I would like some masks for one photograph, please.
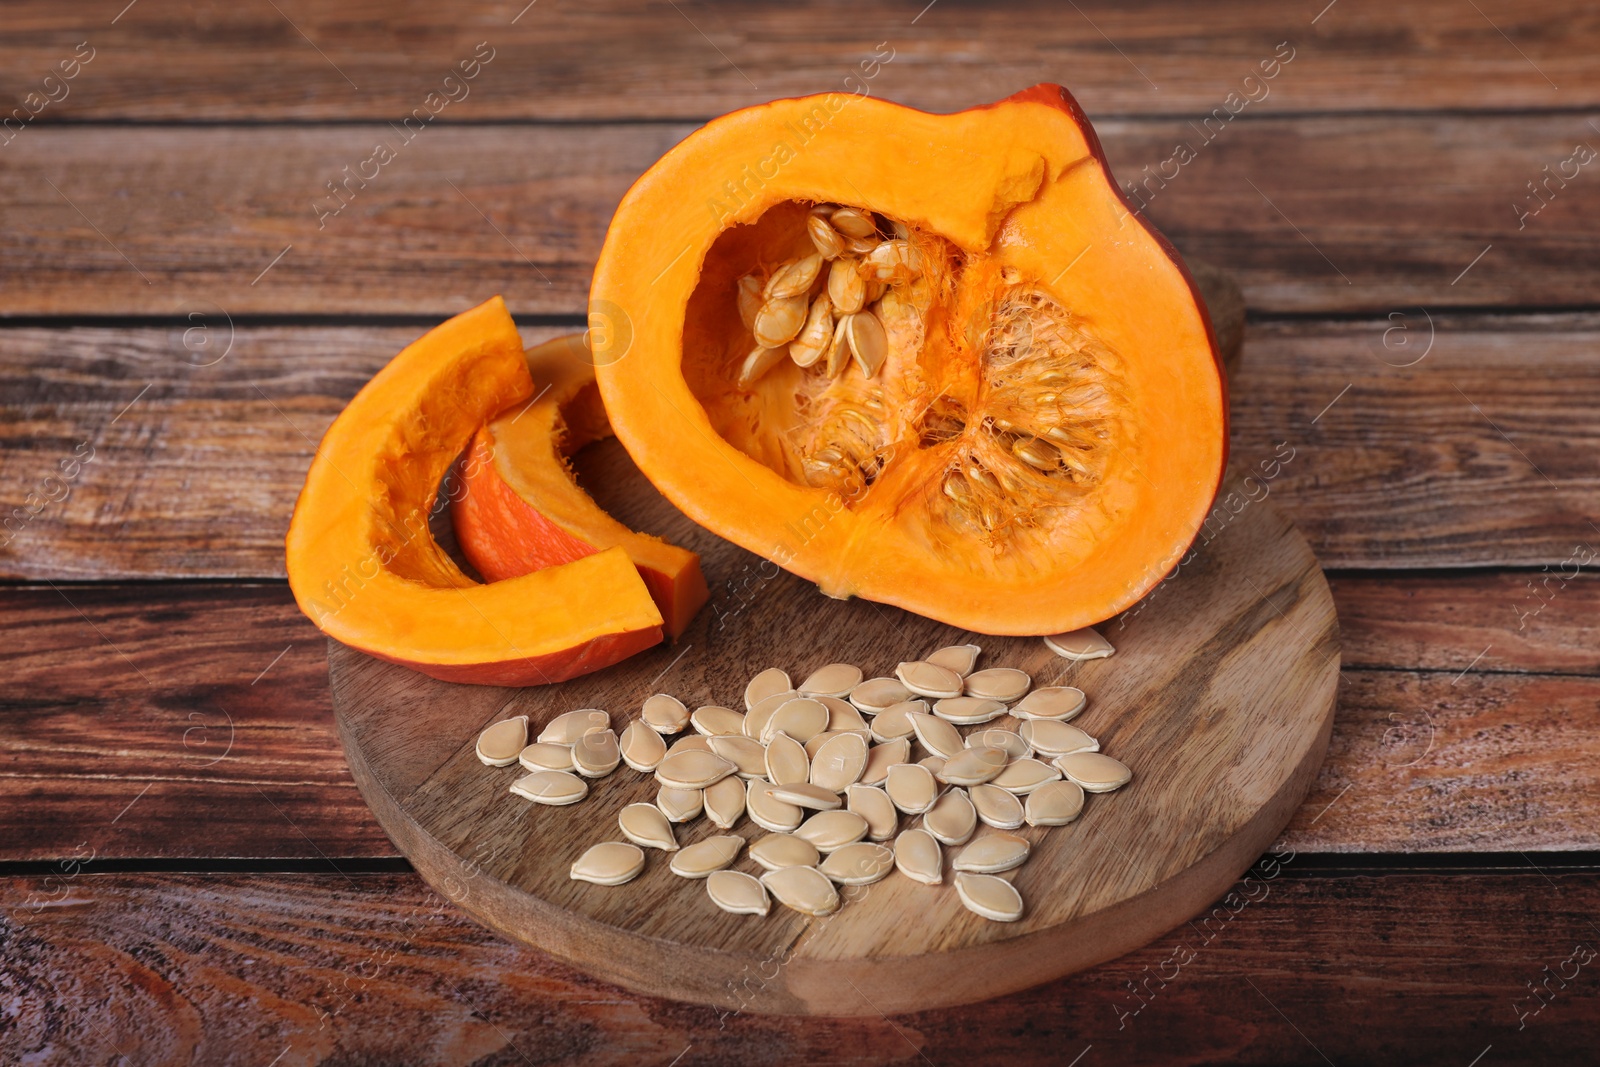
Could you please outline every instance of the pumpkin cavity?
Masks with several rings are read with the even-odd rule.
[[[1038,279],[1028,277],[988,252],[969,252],[915,224],[852,206],[788,201],[769,208],[755,223],[725,229],[708,254],[685,318],[683,373],[719,436],[794,484],[832,491],[851,510],[880,504],[896,515],[912,507],[954,532],[1000,552],[1041,547],[1056,527],[1079,515],[1131,433],[1117,356]]]

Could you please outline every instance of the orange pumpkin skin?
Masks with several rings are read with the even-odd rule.
[[[934,116],[880,100],[836,94],[776,101],[717,118],[679,143],[635,183],[617,210],[595,272],[590,305],[598,380],[614,431],[647,477],[678,507],[707,528],[817,583],[825,594],[887,602],[978,633],[1056,633],[1101,621],[1134,603],[1178,563],[1204,520],[1221,482],[1227,451],[1226,395],[1220,360],[1204,305],[1176,252],[1125,202],[1087,120],[1065,89],[1045,84],[985,107]],[[832,380],[785,359],[752,383],[739,378],[754,338],[737,308],[743,273],[770,285],[776,266],[808,253],[807,222],[826,203],[872,212],[882,235],[892,226],[917,253],[918,268],[873,305],[888,338],[887,358],[873,375],[854,365]],[[1059,467],[1039,474],[1013,460],[1048,431],[1064,441]],[[1057,394],[1044,385],[1051,367],[1063,368],[1074,391]],[[846,433],[833,424],[853,406],[857,417]]]
[[[649,535],[632,531],[598,507],[573,480],[565,459],[589,443],[612,435],[581,335],[559,338],[528,350],[527,361],[537,394],[531,403],[515,406],[477,431],[463,471],[462,491],[452,499],[451,514],[457,541],[468,560],[489,582],[501,581],[576,560],[611,547],[622,547],[633,561],[663,617],[666,633],[675,637],[682,633],[709,596],[697,555]]]
[[[289,583],[302,610],[329,636],[365,652],[445,680],[498,685],[530,685],[561,681],[608,665],[661,641],[661,617],[626,552],[614,548],[504,582],[482,585],[466,577],[428,532],[440,482],[485,418],[533,394],[518,332],[499,296],[440,325],[402,351],[364,387],[329,427],[309,470],[285,539]]]

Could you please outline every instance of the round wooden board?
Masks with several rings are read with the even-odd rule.
[[[578,456],[579,479],[619,519],[700,551],[714,599],[685,636],[596,674],[553,686],[515,690],[440,682],[329,642],[336,719],[355,780],[386,831],[429,883],[487,926],[632,990],[737,1010],[846,1015],[909,1011],[981,1000],[1061,976],[1141,946],[1212,904],[1274,840],[1308,789],[1329,739],[1339,665],[1337,622],[1328,586],[1306,542],[1267,502],[1248,503],[1142,604],[1101,627],[1118,649],[1112,658],[1075,665],[1054,655],[1038,639],[977,636],[874,602],[829,600],[812,586],[692,525],[655,494],[613,440]],[[1033,856],[1012,876],[1028,907],[1021,922],[993,923],[964,910],[950,884],[930,888],[895,873],[875,885],[847,890],[843,908],[816,920],[775,905],[768,917],[730,915],[712,905],[703,883],[673,876],[664,853],[649,849],[646,870],[630,884],[610,888],[572,881],[568,865],[592,843],[620,839],[616,815],[625,804],[654,799],[654,777],[620,766],[574,807],[539,807],[507,792],[521,768],[488,769],[475,758],[475,738],[493,720],[525,712],[535,725],[574,708],[608,708],[619,731],[651,692],[671,691],[691,707],[714,702],[742,710],[743,685],[757,671],[778,664],[796,679],[832,660],[856,663],[872,677],[944,645],[970,641],[984,647],[981,665],[1019,666],[1039,685],[1076,684],[1090,697],[1077,723],[1136,771],[1132,784],[1115,793],[1090,796],[1081,818],[1066,827],[1017,830],[1033,842]],[[681,845],[721,832],[703,817],[678,829]],[[764,832],[744,818],[735,831],[752,840]],[[735,869],[761,872],[745,855]]]

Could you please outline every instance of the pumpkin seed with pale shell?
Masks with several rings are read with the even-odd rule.
[[[1041,755],[1052,758],[1079,752],[1098,752],[1100,746],[1098,740],[1077,727],[1057,720],[1040,719],[1023,721],[1018,733]]]
[[[1110,792],[1128,783],[1132,777],[1132,772],[1126,765],[1111,757],[1099,752],[1079,752],[1058,757],[1054,764],[1065,776],[1088,792]]]
[[[1025,817],[1024,806],[1016,795],[991,784],[982,784],[970,788],[969,794],[979,817],[986,825],[1005,830],[1014,829],[1023,825]]]
[[[655,769],[656,780],[664,786],[682,789],[702,789],[735,772],[736,766],[732,761],[723,758],[710,751],[692,749],[668,754]]]
[[[910,690],[896,678],[876,677],[863,682],[850,692],[848,699],[857,709],[867,714],[876,714],[896,704],[912,699],[913,695]]]
[[[776,800],[802,808],[819,811],[826,811],[840,808],[842,801],[837,793],[805,782],[774,784],[766,786],[766,792]]]
[[[1031,677],[1025,672],[1012,668],[990,668],[968,675],[965,679],[965,691],[968,696],[983,697],[1008,703],[1024,696],[1031,686]]]
[[[709,897],[718,908],[734,914],[750,914],[765,916],[769,913],[770,903],[767,890],[757,878],[746,873],[725,869],[712,872],[706,879],[707,891]]]
[[[666,755],[667,747],[661,735],[641,721],[635,720],[625,728],[619,741],[619,753],[631,769],[642,772],[652,772]]]
[[[537,803],[552,806],[564,806],[576,803],[587,795],[588,787],[581,777],[566,771],[537,771],[520,778],[509,787],[509,791]]]
[[[868,758],[859,783],[868,786],[878,785],[886,781],[889,769],[894,765],[909,762],[910,744],[908,739],[904,738],[871,746],[868,751]]]
[[[916,695],[932,699],[941,699],[963,695],[963,678],[953,670],[923,661],[908,661],[898,664],[895,673],[896,678]]]
[[[1009,759],[1004,750],[991,746],[981,746],[973,748],[966,748],[945,762],[938,776],[940,781],[959,786],[974,786],[990,781],[1003,771]]]
[[[743,735],[744,715],[725,707],[716,705],[706,705],[695,709],[690,718],[690,724],[698,734],[709,736],[730,735]]]
[[[867,756],[867,744],[859,735],[852,733],[843,733],[825,743],[811,762],[810,779],[812,784],[837,793],[843,792],[860,778],[865,768]]]
[[[1007,713],[1007,706],[1001,701],[985,697],[963,696],[935,701],[932,709],[933,714],[951,723],[959,725],[985,724]]]
[[[840,898],[832,882],[815,867],[796,867],[779,868],[762,875],[760,881],[774,898],[787,907],[807,915],[818,917],[830,914],[839,908]]]
[[[978,838],[967,845],[953,858],[953,870],[977,873],[996,873],[1011,870],[1022,865],[1027,859],[1031,851],[1031,844],[1027,839],[1017,835],[997,831]]]
[[[800,697],[787,701],[777,708],[762,727],[761,740],[765,743],[770,743],[772,736],[781,731],[802,744],[827,728],[829,713],[825,705],[811,698]]]
[[[797,687],[802,696],[810,697],[825,696],[839,698],[846,697],[862,680],[863,676],[861,670],[853,665],[845,663],[832,663],[815,670]]]
[[[867,885],[882,880],[894,867],[895,855],[893,849],[882,844],[866,841],[861,841],[838,848],[824,859],[818,869],[833,882],[842,885]]]
[[[1010,922],[1019,920],[1024,915],[1024,905],[1019,891],[1008,881],[995,875],[961,872],[956,874],[955,880],[958,897],[966,908],[979,916],[995,921]]]
[[[861,816],[868,824],[868,839],[874,841],[884,841],[895,837],[900,815],[884,789],[874,786],[856,784],[850,786],[846,792],[847,809]]]
[[[950,670],[963,677],[972,672],[981,653],[981,647],[974,644],[963,644],[944,647],[926,657],[924,661]]]
[[[684,823],[699,817],[703,810],[703,795],[701,789],[682,789],[663,785],[657,792],[655,803],[669,821],[673,823]]]
[[[918,764],[900,764],[890,768],[885,787],[887,794],[897,809],[907,814],[921,814],[929,810],[937,799],[939,791],[933,775],[928,769]]]
[[[528,716],[522,715],[497,721],[482,731],[477,739],[476,748],[477,758],[486,765],[496,767],[509,766],[518,762],[519,755],[528,744],[527,737]]]
[[[1068,780],[1047,783],[1028,795],[1025,806],[1025,821],[1032,826],[1055,826],[1064,825],[1076,819],[1081,812],[1084,804],[1084,791],[1077,783]]]
[[[634,844],[613,841],[597,844],[588,849],[569,869],[569,878],[605,886],[619,885],[630,881],[643,870],[645,863],[645,853]]]
[[[748,850],[749,857],[768,871],[791,866],[816,866],[820,861],[820,853],[811,842],[788,833],[771,833],[752,842]]]
[[[999,727],[974,731],[965,738],[966,747],[972,748],[989,746],[999,748],[1006,753],[1008,759],[1020,759],[1033,755],[1032,746],[1015,731]]]
[[[704,812],[713,824],[723,829],[730,829],[736,825],[746,809],[746,787],[740,778],[729,776],[702,790],[702,800]]]
[[[977,821],[975,809],[964,789],[954,788],[939,797],[932,808],[923,815],[922,826],[943,844],[953,846],[963,844],[971,838],[976,829]]]
[[[862,816],[846,810],[827,810],[811,815],[794,831],[795,835],[810,842],[822,853],[826,854],[844,846],[862,840],[868,832],[868,825]]]
[[[758,741],[744,736],[714,735],[706,738],[710,751],[735,764],[735,772],[741,779],[762,778],[767,772],[765,760],[766,748]]]
[[[755,823],[765,829],[777,833],[791,832],[800,826],[805,816],[805,810],[797,806],[771,797],[769,783],[759,779],[752,779],[747,782],[746,799],[746,812]]]
[[[656,805],[647,803],[636,803],[625,806],[619,813],[618,822],[622,834],[637,845],[675,852],[678,848],[671,823]]]
[[[642,720],[653,729],[662,734],[667,735],[680,732],[688,726],[691,715],[683,702],[669,694],[659,693],[651,696],[644,701],[641,713]]]
[[[1059,780],[1062,772],[1055,766],[1030,757],[1013,761],[988,783],[1017,795],[1024,795],[1051,781]]]
[[[894,843],[895,867],[912,880],[929,885],[939,885],[942,881],[942,851],[936,838],[925,829],[910,829],[899,834]]]
[[[573,769],[572,751],[570,746],[536,742],[526,746],[519,754],[517,760],[527,771],[552,770],[568,771]]]
[[[1098,631],[1091,627],[1086,627],[1078,630],[1044,637],[1043,641],[1047,647],[1058,655],[1073,661],[1084,661],[1108,657],[1114,653],[1114,648]]]
[[[789,676],[780,668],[774,667],[763,670],[753,677],[745,688],[744,697],[747,711],[752,710],[761,700],[781,693],[794,692]]]
[[[744,844],[744,837],[737,835],[717,835],[681,848],[671,857],[670,868],[674,874],[691,879],[707,878],[713,871],[725,869],[735,861]]]
[[[586,777],[595,778],[607,775],[620,763],[620,753],[616,734],[608,728],[597,728],[585,734],[572,748],[572,757],[575,771]]]
[[[1068,721],[1080,713],[1086,705],[1085,693],[1075,687],[1061,686],[1035,689],[1012,707],[1012,714],[1021,719],[1034,719]]]
[[[909,739],[915,734],[910,716],[914,714],[926,714],[928,707],[927,702],[920,700],[911,700],[899,703],[881,711],[872,719],[869,728],[872,738],[881,743],[887,743],[903,739]]]
[[[581,709],[559,715],[548,722],[535,739],[540,742],[572,745],[590,729],[610,726],[610,715],[602,709]]]
[[[918,740],[928,751],[947,759],[962,751],[965,746],[962,736],[949,722],[927,713],[908,715]]]

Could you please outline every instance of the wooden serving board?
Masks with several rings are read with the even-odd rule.
[[[1211,905],[1273,842],[1307,791],[1329,741],[1339,664],[1338,631],[1330,590],[1305,541],[1268,502],[1249,503],[1144,603],[1101,628],[1118,649],[1110,659],[1074,665],[1051,654],[1039,639],[977,636],[874,602],[829,600],[811,585],[695,527],[656,494],[613,440],[593,446],[578,457],[579,479],[619,519],[701,552],[714,601],[678,643],[659,646],[607,670],[562,684],[518,690],[443,683],[331,643],[332,689],[337,723],[355,779],[386,831],[429,883],[486,925],[620,985],[652,994],[737,1010],[848,1015],[910,1011],[985,999],[1061,976],[1138,947]],[[774,904],[769,917],[726,914],[710,903],[703,883],[673,876],[664,853],[647,849],[647,869],[629,885],[608,888],[569,880],[568,865],[592,843],[620,839],[616,818],[623,805],[654,798],[654,778],[621,766],[574,807],[540,807],[506,792],[521,768],[488,769],[475,758],[475,737],[492,720],[525,712],[536,725],[575,707],[608,708],[619,731],[653,691],[673,692],[691,706],[715,702],[741,709],[743,686],[755,672],[777,664],[797,679],[828,661],[855,662],[871,677],[949,643],[981,644],[981,665],[1019,666],[1039,685],[1076,684],[1090,700],[1077,722],[1135,771],[1134,782],[1117,793],[1089,797],[1082,817],[1066,827],[1018,830],[1034,843],[1032,858],[1013,874],[1028,911],[1016,924],[990,922],[964,910],[950,884],[929,888],[894,872],[876,885],[847,890],[842,909],[816,920]],[[721,832],[703,818],[678,828],[681,845]],[[764,833],[745,817],[736,831],[751,840]],[[735,868],[760,873],[746,855]]]

